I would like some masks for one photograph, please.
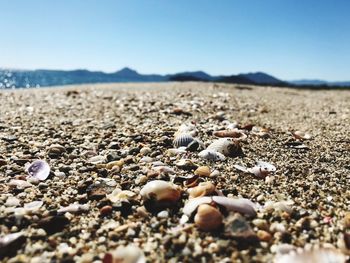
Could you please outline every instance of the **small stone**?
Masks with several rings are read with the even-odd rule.
[[[61,156],[66,150],[64,146],[57,144],[53,144],[55,145],[51,145],[48,150],[48,154],[50,158],[57,158]]]
[[[210,168],[207,166],[202,166],[198,167],[195,171],[194,174],[202,177],[209,177],[211,173]]]
[[[6,160],[2,159],[0,159],[0,167],[7,165],[7,164]]]
[[[152,152],[151,148],[147,147],[143,147],[142,149],[141,147],[140,154],[142,154],[144,156],[150,154]]]
[[[237,240],[240,245],[244,246],[250,244],[254,244],[258,242],[259,240],[257,236],[243,216],[237,213],[235,213],[235,214],[228,217],[225,224],[225,235],[234,239]]]
[[[345,228],[350,228],[350,212],[347,212],[343,220],[344,229]]]
[[[272,238],[271,234],[266,231],[262,230],[258,230],[257,235],[260,241],[269,242]]]
[[[64,216],[49,216],[42,219],[38,222],[39,227],[43,228],[49,235],[59,232],[61,232],[65,227],[67,225],[70,223],[69,219]]]
[[[267,231],[269,228],[267,221],[263,219],[254,219],[252,222],[257,228],[263,230]]]
[[[100,210],[100,215],[103,216],[108,216],[106,215],[111,214],[112,210],[112,206],[106,205],[107,206],[103,206]]]
[[[5,203],[5,206],[10,207],[15,207],[20,205],[20,200],[18,198],[11,196],[9,197],[8,197]]]
[[[169,212],[165,210],[164,211],[160,211],[157,215],[158,218],[168,218],[169,216]]]

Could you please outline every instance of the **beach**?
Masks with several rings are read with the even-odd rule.
[[[272,262],[286,250],[327,248],[334,253],[349,255],[350,207],[350,90],[313,90],[212,83],[186,82],[100,84],[0,91],[0,237],[13,233],[21,233],[12,241],[0,241],[0,258],[6,262],[100,262],[108,260],[105,254],[119,249],[120,253],[133,253],[148,262]],[[256,214],[246,215],[213,201],[208,205],[219,211],[220,225],[212,230],[203,229],[194,221],[196,211],[184,217],[184,207],[191,197],[188,190],[209,181],[216,189],[204,196],[222,196],[234,199],[243,198],[253,202]],[[239,144],[240,152],[216,161],[203,158],[198,154],[218,138],[214,132],[235,130],[243,137],[231,139]],[[167,181],[180,195],[168,204],[140,194],[141,189],[154,180]],[[198,141],[198,146],[176,152],[174,141],[181,126],[189,128],[192,137]],[[51,171],[47,179],[39,180],[28,176],[28,165],[36,160],[46,160]],[[260,160],[275,167],[260,175],[252,172]],[[204,173],[196,172],[199,167],[207,167]],[[124,248],[133,245],[129,251]]]

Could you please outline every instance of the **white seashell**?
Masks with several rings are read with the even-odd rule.
[[[218,152],[226,156],[231,156],[235,154],[237,154],[241,152],[241,149],[238,141],[231,138],[220,138],[211,143],[207,148],[207,150],[214,151]]]
[[[175,172],[175,170],[168,166],[155,166],[157,167],[153,167],[152,170],[153,170],[160,173],[165,174],[174,174]]]
[[[177,155],[186,153],[186,147],[178,147],[180,148],[176,148],[168,149],[166,152],[166,154],[169,156],[175,156]]]
[[[251,216],[255,216],[256,214],[256,206],[254,203],[247,199],[242,198],[238,199],[235,199],[222,196],[213,196],[212,198],[214,202],[225,207],[228,211],[235,211]]]
[[[70,204],[70,205],[66,207],[62,207],[58,210],[56,211],[59,213],[65,213],[67,212],[72,213],[76,213],[86,211],[88,211],[90,208],[89,204],[81,204],[73,203],[75,204]]]
[[[18,233],[14,233],[8,234],[2,237],[0,237],[0,248],[1,250],[4,246],[5,247],[11,243],[15,241],[19,238],[23,236],[23,233],[21,232],[16,232]]]
[[[223,161],[227,158],[224,155],[216,151],[208,150],[203,150],[197,155],[200,157],[207,160],[214,161]]]
[[[233,167],[242,172],[248,172],[248,168],[245,167],[240,165],[235,164],[234,166],[233,164]]]
[[[301,131],[297,130],[297,131],[292,132],[292,134],[296,139],[303,140],[310,140],[312,138],[311,134]]]
[[[140,194],[145,200],[155,199],[156,201],[175,202],[180,199],[181,193],[177,186],[172,183],[160,180],[155,180],[148,183],[141,189]]]
[[[22,180],[13,179],[7,184],[10,186],[15,186],[19,189],[23,189],[29,187],[33,186],[32,185],[32,184],[26,181]]]
[[[347,259],[345,255],[338,250],[329,248],[314,248],[310,250],[303,249],[300,251],[293,251],[287,254],[277,254],[274,262],[277,263],[296,263],[294,262],[303,263],[315,262],[320,263],[345,263]]]
[[[50,173],[50,168],[47,162],[46,162],[42,160],[36,160],[28,166],[27,171],[29,175],[42,181],[45,180],[46,180]]]
[[[112,193],[106,196],[110,201],[114,203],[124,199],[125,200],[133,199],[137,196],[136,195],[134,192],[127,190],[122,190],[119,188],[115,188]]]
[[[197,130],[195,126],[196,125],[190,124],[183,124],[178,128],[177,133],[177,134],[184,133],[188,133],[192,135],[192,136],[196,136],[197,132]]]
[[[258,161],[256,166],[253,167],[248,169],[248,173],[249,172],[253,174],[258,177],[265,177],[272,173],[273,173],[276,171],[276,167],[273,165],[269,163],[261,161]]]
[[[103,262],[108,263],[146,263],[146,259],[142,250],[141,249],[134,245],[129,245],[125,247],[124,246],[120,246],[113,252],[107,253],[104,257]]]
[[[211,197],[198,197],[196,198],[190,199],[185,205],[183,209],[183,213],[188,216],[190,217],[191,216],[193,212],[195,212],[199,205],[204,204],[209,204],[213,201]]]
[[[43,204],[43,201],[34,201],[26,204],[24,204],[24,208],[27,213],[33,213],[38,211]]]
[[[286,201],[280,201],[276,202],[270,201],[266,202],[263,208],[266,209],[272,209],[280,211],[282,211],[286,212],[290,214],[292,213],[292,209],[291,207],[294,203],[294,201],[290,200]]]
[[[177,134],[174,139],[173,144],[175,148],[183,147],[187,147],[189,144],[195,140],[189,133],[179,133],[181,134]]]

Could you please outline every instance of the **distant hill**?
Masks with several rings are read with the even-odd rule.
[[[256,85],[285,86],[297,87],[324,88],[331,86],[339,87],[342,86],[350,86],[350,82],[329,82],[318,80],[303,80],[288,82],[283,81],[265,73],[261,72],[224,76],[212,76],[202,71],[183,72],[165,75],[153,74],[141,74],[130,68],[126,67],[113,73],[107,73],[99,71],[79,70],[72,70],[68,71],[60,70],[16,70],[0,69],[0,88],[18,88],[27,87],[50,86],[68,85],[94,83],[132,82],[153,82],[176,81],[192,81],[215,82]]]
[[[257,72],[255,73],[251,73],[241,74],[237,75],[245,78],[248,79],[257,84],[261,84],[276,85],[282,85],[286,83],[272,76],[262,72]]]
[[[341,81],[337,82],[326,82],[328,81],[309,79],[311,80],[306,79],[301,80],[289,81],[289,83],[296,85],[302,85],[319,86],[350,86],[350,81],[346,81],[342,82]]]

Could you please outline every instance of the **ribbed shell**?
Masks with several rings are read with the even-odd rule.
[[[179,133],[181,134],[177,134],[174,139],[173,144],[175,148],[183,147],[187,147],[189,144],[195,140],[190,134],[186,133]]]

